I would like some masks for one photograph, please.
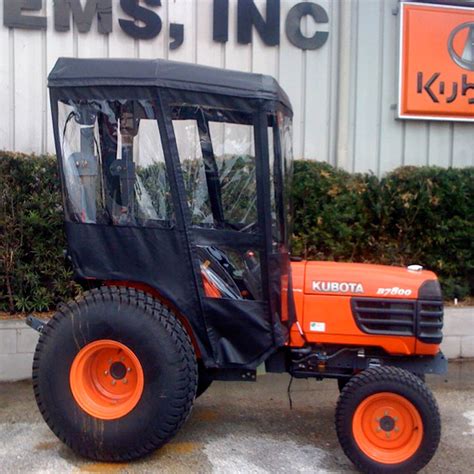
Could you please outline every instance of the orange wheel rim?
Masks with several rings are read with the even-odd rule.
[[[74,399],[85,412],[96,418],[110,420],[121,418],[131,412],[140,399],[143,392],[144,380],[142,366],[133,351],[123,344],[117,341],[104,339],[87,344],[75,357],[70,370],[70,386]]]
[[[387,464],[398,464],[410,459],[416,452],[420,446],[423,438],[423,424],[419,412],[409,400],[394,393],[382,392],[367,397],[357,408],[354,415],[352,424],[353,436],[360,450],[371,459],[377,462]]]

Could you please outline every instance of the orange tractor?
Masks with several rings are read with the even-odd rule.
[[[122,461],[141,457],[166,444],[189,417],[194,401],[214,380],[255,381],[257,367],[265,362],[266,372],[287,372],[296,378],[337,379],[341,391],[336,410],[336,431],[344,451],[359,469],[369,472],[413,472],[430,461],[440,440],[440,417],[435,399],[423,381],[426,373],[444,373],[448,364],[438,348],[442,338],[443,308],[440,286],[435,275],[416,266],[401,268],[372,265],[293,260],[289,252],[292,155],[292,109],[286,94],[272,77],[158,60],[59,59],[49,77],[52,116],[64,201],[67,256],[85,293],[76,300],[61,305],[48,324],[31,317],[28,322],[41,332],[33,367],[34,390],[40,411],[53,432],[77,453],[98,460]]]

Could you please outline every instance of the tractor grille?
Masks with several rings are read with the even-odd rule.
[[[443,314],[443,307],[442,302],[434,301],[366,298],[353,298],[351,302],[353,315],[358,326],[365,333],[373,334],[407,336],[415,336],[423,342],[430,343],[440,343],[442,338]]]
[[[416,318],[416,300],[412,301],[364,298],[354,298],[352,301],[352,310],[358,325],[364,332],[375,334],[383,334],[413,336],[416,330],[415,324]]]
[[[422,342],[431,343],[440,343],[442,339],[443,315],[443,303],[440,301],[428,301],[420,300],[417,302],[418,310],[418,327],[417,336]]]

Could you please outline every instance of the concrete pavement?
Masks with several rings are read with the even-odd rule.
[[[36,407],[30,382],[0,383],[0,473],[75,473],[86,472],[131,473],[161,472],[166,473],[235,473],[352,472],[353,468],[339,447],[334,428],[333,417],[338,392],[334,381],[294,380],[292,392],[293,410],[289,409],[287,390],[289,375],[266,375],[259,376],[257,383],[232,383],[216,382],[196,403],[191,417],[178,435],[171,443],[147,458],[133,463],[121,464],[99,463],[79,458],[55,438],[43,421]],[[443,435],[439,450],[424,472],[429,473],[469,472],[474,458],[474,362],[450,363],[450,370],[447,377],[429,377],[428,381],[439,403],[443,421]]]

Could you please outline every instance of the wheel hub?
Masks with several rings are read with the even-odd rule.
[[[395,419],[390,416],[384,416],[384,417],[380,419],[380,427],[383,431],[388,432],[392,431],[395,427]]]
[[[132,350],[120,342],[111,340],[99,340],[91,343],[82,348],[76,356],[71,366],[70,373],[70,384],[72,395],[79,406],[88,414],[96,418],[107,420],[117,419],[126,415],[135,408],[143,393],[144,381],[143,371],[140,362]]]
[[[117,380],[122,380],[125,376],[127,372],[127,367],[121,362],[115,362],[111,364],[109,372],[112,377]]]
[[[354,414],[352,425],[354,438],[361,450],[369,457],[378,462],[388,464],[395,464],[403,462],[413,456],[420,446],[423,438],[423,424],[419,412],[409,400],[397,394],[388,392],[382,392],[370,396],[361,402]]]

